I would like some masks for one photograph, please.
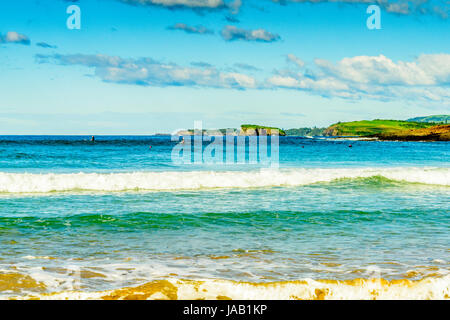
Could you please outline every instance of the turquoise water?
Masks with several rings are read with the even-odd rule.
[[[156,279],[221,279],[241,281],[262,282],[308,279],[331,279],[342,280],[377,276],[387,279],[417,279],[446,276],[450,269],[450,144],[446,142],[403,142],[347,141],[281,137],[279,151],[280,169],[261,169],[259,165],[177,164],[171,163],[171,151],[175,144],[169,137],[98,137],[94,144],[86,137],[8,137],[0,137],[0,268],[2,272],[20,272],[45,283],[47,293],[73,289],[73,278],[68,270],[87,270],[103,275],[82,280],[83,291],[95,291],[138,285]]]

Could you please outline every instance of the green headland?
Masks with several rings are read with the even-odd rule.
[[[346,136],[367,137],[376,138],[380,140],[422,141],[450,141],[450,125],[445,122],[448,116],[431,116],[427,117],[414,118],[422,121],[413,121],[410,119],[406,121],[396,120],[383,120],[379,119],[336,123],[324,130],[323,136]],[[440,122],[434,122],[438,120],[444,120]]]
[[[341,137],[357,137],[372,138],[382,140],[424,141],[450,141],[450,115],[436,115],[413,118],[406,120],[388,120],[384,119],[366,120],[346,122],[340,122],[333,124],[326,128],[320,128],[316,127],[310,128],[304,128],[283,129],[275,127],[252,124],[242,124],[239,129],[230,128],[226,129],[217,129],[213,130],[207,129],[201,130],[204,135],[225,135],[258,136],[276,135],[285,136],[318,136]],[[178,131],[178,135],[194,135],[195,133],[193,129]]]
[[[370,136],[385,133],[397,133],[406,130],[427,128],[436,125],[435,123],[415,122],[396,120],[385,120],[378,119],[374,120],[367,120],[347,122],[340,122],[332,125],[324,130],[324,136]]]
[[[245,124],[241,125],[241,132],[240,130],[241,135],[276,135],[285,136],[286,134],[287,133],[283,130],[279,128],[275,127],[271,127],[258,125],[248,124]]]

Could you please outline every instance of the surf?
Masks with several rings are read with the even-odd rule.
[[[114,192],[133,191],[155,191],[196,190],[220,188],[251,188],[274,187],[294,187],[319,183],[336,181],[342,179],[364,179],[376,177],[381,177],[393,181],[431,185],[450,186],[450,168],[425,168],[401,167],[399,168],[307,168],[285,169],[267,169],[248,171],[179,171],[147,172],[143,171],[124,173],[67,173],[63,174],[49,173],[42,174],[26,173],[14,173],[0,172],[0,193],[38,193],[84,191]]]
[[[266,283],[243,282],[218,279],[196,280],[185,280],[172,278],[148,282],[138,286],[102,291],[84,291],[74,290],[58,292],[14,296],[15,299],[84,299],[107,300],[193,300],[197,299],[216,300],[330,300],[353,299],[373,300],[394,299],[450,299],[450,276],[444,277],[430,277],[415,281],[406,279],[388,280],[381,278],[342,280],[320,280],[306,279],[294,281],[285,281]]]

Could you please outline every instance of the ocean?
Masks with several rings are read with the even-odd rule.
[[[168,136],[98,136],[94,143],[87,136],[0,136],[0,298],[80,299],[337,299],[449,299],[450,293],[450,142],[399,142],[293,137],[280,137],[277,168],[261,163],[174,163],[172,151],[177,143]],[[250,160],[252,151],[245,150],[245,156]]]

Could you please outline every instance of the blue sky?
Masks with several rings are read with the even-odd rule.
[[[202,120],[206,128],[237,127],[242,123],[255,123],[290,128],[308,126],[325,126],[338,121],[381,118],[405,119],[413,116],[450,113],[450,7],[448,0],[327,0],[319,1],[297,0],[276,1],[268,0],[90,0],[69,1],[57,0],[4,0],[0,5],[0,134],[148,134],[192,127],[194,120]],[[366,25],[368,5],[376,3],[381,7],[381,30],[369,30]],[[66,7],[74,4],[81,8],[81,30],[68,30]]]

